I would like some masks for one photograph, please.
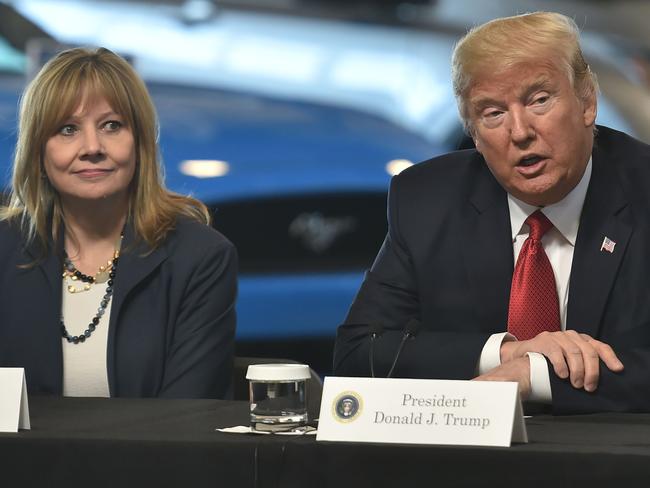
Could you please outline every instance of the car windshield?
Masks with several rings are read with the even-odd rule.
[[[448,62],[455,38],[448,33],[419,31],[376,25],[364,25],[320,19],[284,16],[267,13],[224,9],[200,22],[189,22],[179,7],[134,2],[120,3],[119,10],[110,2],[96,2],[24,0],[16,4],[21,13],[45,29],[61,43],[101,45],[132,57],[139,72],[146,80],[234,90],[285,99],[308,101],[362,110],[388,119],[437,143],[443,143],[458,127],[458,119],[451,91]]]
[[[10,45],[6,39],[0,35],[0,73],[6,73],[21,74],[25,72],[26,68],[26,55]]]

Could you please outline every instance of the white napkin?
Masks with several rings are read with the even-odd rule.
[[[302,435],[314,435],[318,432],[316,428],[308,426],[297,427],[291,430],[287,431],[274,432],[253,430],[250,426],[234,426],[232,427],[220,428],[214,429],[220,432],[240,434],[264,434],[287,435],[293,436]]]

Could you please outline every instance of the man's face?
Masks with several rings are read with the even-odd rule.
[[[593,126],[596,115],[596,104],[595,93],[585,102],[578,98],[566,73],[548,62],[519,64],[506,70],[478,77],[468,94],[469,113],[475,145],[484,158],[495,177],[508,193],[525,202],[537,206],[548,205],[560,201],[575,187],[582,177],[591,152],[593,141]]]

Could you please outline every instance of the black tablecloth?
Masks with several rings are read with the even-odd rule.
[[[315,437],[298,437],[225,434],[215,431],[216,427],[248,424],[248,407],[246,403],[209,400],[89,399],[30,397],[31,431],[0,435],[0,487],[119,487],[142,486],[169,487],[276,487],[280,488],[357,487],[452,487],[456,486],[591,487],[650,486],[650,414],[607,414],[567,417],[542,416],[526,420],[530,442],[506,448],[451,447],[316,442]]]

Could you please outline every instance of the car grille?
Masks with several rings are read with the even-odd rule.
[[[227,236],[237,247],[240,259],[240,271],[246,273],[309,272],[337,271],[369,268],[386,234],[385,208],[387,195],[383,192],[362,192],[267,198],[216,204],[211,206],[214,227]]]

